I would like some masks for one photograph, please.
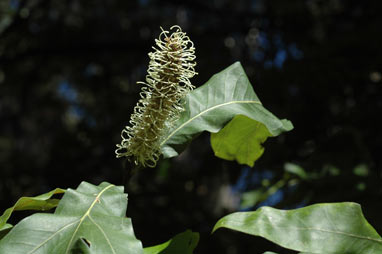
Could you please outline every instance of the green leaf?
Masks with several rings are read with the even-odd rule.
[[[66,254],[73,253],[71,248],[78,248],[78,243],[83,248],[84,246],[77,242],[80,239],[86,239],[86,242],[90,244],[91,253],[98,254],[121,254],[136,254],[143,253],[143,249],[140,241],[135,238],[132,227],[131,220],[125,217],[127,202],[127,195],[123,193],[123,187],[118,187],[108,183],[103,183],[97,186],[84,182],[79,185],[78,190],[67,189],[54,214],[35,214],[26,218],[16,225],[0,242],[0,253],[25,254]]]
[[[222,227],[265,238],[283,247],[302,252],[310,252],[318,254],[341,254],[348,253],[377,254],[382,253],[382,239],[371,225],[366,221],[358,204],[346,202],[348,203],[318,204],[298,209],[288,211],[275,209],[270,207],[263,207],[253,212],[242,212],[234,213],[224,217],[218,221],[213,230],[214,231]]]
[[[203,131],[207,131],[213,133],[217,133],[235,116],[240,114],[248,117],[265,125],[272,136],[276,136],[285,131],[290,131],[293,127],[290,121],[284,120],[280,120],[262,106],[260,101],[254,91],[240,63],[236,62],[221,72],[215,75],[205,84],[189,93],[185,99],[185,110],[180,117],[171,131],[164,136],[160,145],[164,158],[177,156],[192,139]]]
[[[264,124],[242,115],[236,115],[226,126],[217,133],[212,133],[211,138],[211,145],[217,157],[228,160],[235,160],[240,164],[245,164],[251,167],[253,167],[256,160],[261,157],[264,151],[262,145],[268,137],[272,136]]]
[[[56,194],[60,194],[65,192],[65,190],[64,189],[56,188],[56,189],[44,194],[34,197],[21,197],[15,204],[15,205],[7,209],[0,218],[0,231],[4,229],[5,226],[7,221],[11,215],[13,211],[29,210],[33,210],[44,211],[49,210],[57,206],[59,201],[58,199],[51,199],[52,196]]]
[[[159,245],[154,246],[150,247],[144,248],[144,254],[180,254],[178,253],[187,254],[192,254],[198,243],[199,239],[199,235],[198,233],[188,230],[184,232],[177,235],[168,241]]]
[[[10,224],[5,224],[0,230],[0,240],[11,230],[13,226]]]

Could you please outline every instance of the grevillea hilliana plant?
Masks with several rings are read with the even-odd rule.
[[[261,145],[268,137],[273,137],[292,129],[293,125],[286,119],[281,120],[266,110],[255,93],[240,63],[235,63],[215,75],[203,85],[193,91],[189,79],[196,74],[194,70],[194,50],[193,45],[179,27],[173,27],[173,33],[163,31],[156,43],[155,52],[150,53],[150,65],[145,85],[142,90],[142,97],[135,109],[131,119],[131,127],[126,127],[122,133],[123,140],[117,150],[117,156],[127,156],[138,165],[154,166],[160,155],[160,147],[164,157],[176,156],[178,151],[172,150],[171,145],[180,145],[187,144],[199,133],[206,131],[212,133],[211,146],[217,156],[229,160],[236,160],[240,163],[252,166],[263,152]],[[34,197],[23,197],[0,215],[0,254],[74,254],[81,253],[104,254],[174,254],[193,253],[199,241],[199,233],[188,230],[159,245],[147,247],[135,236],[132,221],[126,216],[127,196],[124,192],[124,187],[104,182],[97,186],[83,182],[75,189],[56,189],[48,193]],[[291,210],[281,210],[269,207],[262,207],[254,211],[237,212],[224,216],[214,225],[213,232],[221,228],[229,229],[264,238],[282,247],[299,253],[332,254],[336,253],[369,254],[382,254],[382,238],[364,217],[360,205],[349,202],[344,203],[318,204]],[[319,180],[297,165],[285,165],[285,173],[274,185],[253,190],[243,193],[241,209],[257,206],[263,201],[271,197],[272,193],[300,183],[306,184]],[[8,221],[13,212],[19,210],[36,210],[44,212],[34,214],[13,225]],[[178,116],[182,109],[181,100],[186,93],[184,111]],[[170,141],[166,151],[165,144],[172,137],[177,137]],[[46,210],[57,207],[50,215]],[[54,195],[64,193],[61,199]],[[255,254],[257,246],[249,251]]]
[[[172,26],[168,32],[163,30],[155,42],[157,47],[153,47],[154,51],[149,53],[150,60],[146,78],[146,82],[137,82],[143,86],[140,94],[141,98],[135,108],[130,120],[130,126],[126,126],[122,131],[121,135],[122,139],[121,144],[117,144],[116,153],[117,157],[127,157],[137,165],[154,167],[161,154],[160,149],[160,145],[162,138],[169,130],[177,119],[179,115],[183,110],[181,99],[190,91],[195,87],[190,83],[190,78],[197,74],[194,68],[196,64],[195,59],[195,49],[193,43],[186,34],[179,26]]]

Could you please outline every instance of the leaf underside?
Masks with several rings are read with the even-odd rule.
[[[346,203],[318,204],[294,210],[280,210],[269,207],[263,207],[253,212],[239,212],[228,215],[219,220],[215,226],[213,231],[222,228],[227,228],[256,236],[265,238],[283,247],[305,253],[326,254],[378,254],[382,253],[382,239],[372,226],[366,221],[358,204],[347,202]]]
[[[25,254],[65,254],[74,253],[72,249],[83,249],[85,253],[103,254],[107,253],[114,254],[136,254],[143,253],[143,249],[140,241],[136,239],[132,227],[131,220],[125,217],[127,202],[127,195],[123,193],[123,187],[118,187],[104,182],[97,187],[83,181],[76,190],[68,189],[59,204],[54,214],[44,214],[38,213],[26,218],[16,225],[0,242],[0,253]],[[84,243],[89,244],[90,250],[85,252]],[[82,239],[84,242],[77,242]]]
[[[236,115],[226,126],[217,133],[211,133],[211,145],[216,156],[223,159],[230,160],[235,160],[240,164],[245,164],[251,167],[253,167],[256,160],[260,158],[264,151],[262,144],[265,142],[268,137],[272,136],[264,124],[242,115]]]
[[[217,133],[235,116],[240,114],[244,115],[265,125],[272,136],[276,136],[283,132],[291,130],[293,127],[290,121],[284,120],[280,120],[263,107],[259,99],[255,93],[240,63],[238,61],[214,76],[202,86],[189,93],[185,98],[184,110],[175,125],[163,138],[161,142],[161,150],[164,158],[177,156],[192,139],[203,131],[207,131],[213,133]]]

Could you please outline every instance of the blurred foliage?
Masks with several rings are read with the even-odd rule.
[[[192,82],[198,87],[214,74],[238,60],[242,63],[264,106],[280,118],[289,118],[296,128],[291,132],[270,140],[265,145],[265,153],[252,169],[243,169],[240,165],[215,158],[209,144],[209,135],[202,134],[188,149],[175,159],[162,161],[157,168],[141,170],[132,178],[128,186],[129,198],[128,216],[133,218],[136,236],[150,246],[167,241],[175,234],[188,228],[201,233],[201,240],[196,253],[245,253],[249,250],[283,252],[264,240],[244,236],[231,232],[221,232],[210,237],[210,231],[217,219],[240,208],[241,193],[254,190],[261,186],[274,186],[285,175],[284,164],[288,161],[300,166],[308,174],[306,179],[292,177],[297,184],[281,187],[282,198],[274,199],[272,204],[279,208],[290,208],[317,202],[352,201],[360,203],[367,219],[378,231],[382,232],[381,201],[382,134],[376,120],[382,113],[382,68],[381,1],[309,0],[281,1],[247,0],[183,1],[163,0],[111,1],[45,0],[0,0],[0,196],[2,211],[11,206],[22,196],[34,196],[57,187],[75,187],[83,180],[96,184],[106,181],[121,185],[125,162],[114,158],[115,144],[120,142],[119,132],[127,123],[141,87],[135,81],[144,80],[148,62],[147,54],[160,31],[159,26],[166,28],[178,23],[195,43],[199,74]]]
[[[193,251],[197,246],[199,239],[199,235],[198,233],[188,230],[186,231],[178,234],[168,241],[159,245],[155,246],[149,247],[144,248],[144,254],[176,254],[180,253],[189,254],[193,254]]]

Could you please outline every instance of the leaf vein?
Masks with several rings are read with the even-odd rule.
[[[27,253],[30,254],[34,252],[50,240],[60,232],[67,228],[68,227],[69,227],[77,222],[79,220],[77,220],[73,222],[68,224],[53,234],[41,243],[38,245],[33,249],[29,252]]]
[[[95,205],[99,200],[100,196],[108,189],[114,186],[114,185],[111,184],[103,189],[95,198],[95,199],[86,212],[81,218],[78,225],[73,233],[73,234],[69,242],[65,253],[68,254],[69,249],[72,243],[74,238],[82,223],[87,216],[88,218],[91,211]]]
[[[231,101],[213,106],[212,107],[202,111],[188,120],[182,124],[168,135],[160,144],[160,147],[162,147],[172,136],[186,125],[188,124],[200,116],[214,109],[224,106],[232,104],[260,104],[261,106],[261,102],[259,101],[255,101],[251,100],[249,101]]]
[[[104,231],[93,219],[90,215],[88,216],[89,218],[96,226],[101,232],[109,245],[113,253],[113,254],[117,254],[116,253],[109,239]]]
[[[382,244],[382,239],[372,238],[372,237],[356,235],[354,234],[340,231],[330,230],[317,228],[309,227],[286,227],[276,226],[268,222],[264,222],[264,223],[269,224],[273,227],[280,228],[288,228],[296,230],[309,230],[325,232],[335,234],[339,234],[344,235],[349,237],[358,238],[358,239],[374,241],[380,244]],[[238,225],[243,224],[241,223],[243,222],[239,221],[232,220],[230,221]],[[223,227],[225,223],[226,224],[227,223],[223,222]]]

